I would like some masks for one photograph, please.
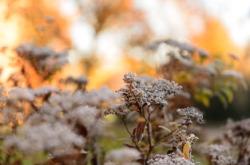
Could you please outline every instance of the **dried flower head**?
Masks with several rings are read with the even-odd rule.
[[[174,82],[166,81],[168,80],[158,79],[154,79],[149,77],[137,76],[131,73],[129,73],[124,75],[124,82],[126,83],[126,87],[119,90],[120,95],[121,94],[125,101],[128,106],[128,107],[135,106],[142,108],[143,106],[147,105],[152,106],[156,105],[157,106],[163,106],[167,104],[167,98],[175,94],[181,90],[182,88]]]

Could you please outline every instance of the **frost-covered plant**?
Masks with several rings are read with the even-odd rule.
[[[162,79],[157,79],[141,76],[136,76],[135,74],[129,73],[124,76],[125,87],[119,90],[118,92],[121,96],[120,102],[106,111],[106,114],[115,114],[119,116],[124,125],[126,130],[129,134],[131,143],[126,144],[140,152],[141,156],[140,161],[147,165],[147,162],[153,153],[155,154],[155,150],[172,153],[178,153],[182,155],[183,159],[191,159],[191,144],[198,139],[191,130],[191,126],[195,125],[192,121],[196,123],[203,123],[203,118],[202,113],[192,107],[177,110],[177,111],[168,111],[168,99],[173,96],[182,92],[181,91],[182,87],[173,82]],[[135,127],[134,127],[132,132],[128,126],[128,120],[127,116],[134,116]]]
[[[67,160],[68,164],[75,162],[78,164],[95,163],[93,162],[99,163],[101,155],[100,149],[98,146],[98,138],[103,134],[105,123],[102,117],[104,112],[102,109],[112,103],[118,97],[112,91],[107,88],[102,88],[98,90],[88,91],[80,89],[73,91],[66,91],[51,87],[43,87],[35,89],[15,87],[6,92],[7,94],[2,96],[3,106],[1,109],[1,123],[3,126],[10,125],[12,128],[3,137],[3,142],[7,153],[6,157],[13,157],[13,153],[19,152],[28,156],[31,156],[35,154],[44,153],[51,156],[46,158],[47,160],[59,163],[64,162],[66,157],[78,155],[78,158]],[[9,163],[7,158],[3,163]],[[14,163],[20,162],[17,159]]]
[[[139,112],[145,105],[145,107],[150,106],[163,106],[167,104],[167,98],[175,94],[180,91],[182,87],[178,85],[174,82],[166,81],[168,80],[159,79],[159,80],[148,77],[140,77],[130,73],[124,75],[124,82],[126,83],[126,87],[121,89],[119,92],[121,94],[125,101],[128,107],[135,107]]]
[[[241,121],[235,122],[229,122],[226,126],[225,130],[222,136],[214,140],[216,144],[211,144],[208,148],[207,152],[204,152],[207,154],[211,164],[213,165],[217,165],[221,164],[226,165],[246,165],[250,164],[250,119],[246,119]]]
[[[214,144],[210,145],[205,149],[204,152],[208,157],[210,161],[211,164],[216,165],[234,165],[236,164],[236,160],[231,156],[234,156],[230,154],[230,147],[226,145]]]
[[[42,87],[34,89],[28,88],[24,88],[16,87],[12,88],[9,90],[4,90],[5,95],[3,96],[2,103],[1,113],[2,117],[1,122],[3,124],[9,125],[10,127],[15,128],[19,126],[17,125],[23,124],[23,123],[33,112],[38,111],[42,104],[52,95],[58,92],[59,90],[53,87],[47,87],[49,86],[45,87]]]

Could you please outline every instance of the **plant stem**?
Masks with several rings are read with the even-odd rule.
[[[152,134],[151,119],[151,114],[148,110],[148,116],[146,125],[147,127],[147,138],[149,146],[148,149],[146,156],[146,161],[148,160],[152,151],[154,147],[152,140]]]
[[[142,150],[141,149],[137,143],[134,139],[132,133],[130,132],[126,122],[124,118],[122,118],[122,121],[125,128],[127,132],[130,136],[130,138],[135,147],[138,151],[142,153]]]

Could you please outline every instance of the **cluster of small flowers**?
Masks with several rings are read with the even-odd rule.
[[[36,89],[26,88],[15,87],[11,89],[8,93],[8,101],[12,102],[13,101],[26,101],[30,102],[34,101],[37,97],[45,96],[50,94],[58,92],[59,90],[53,87],[49,87],[50,86],[46,87],[41,87]]]
[[[38,47],[32,44],[27,43],[19,46],[16,50],[17,53],[20,57],[25,59],[29,61],[38,72],[39,73],[45,78],[46,78],[59,69],[68,62],[66,53],[59,53],[55,52],[51,49],[47,47]]]
[[[82,148],[85,142],[84,138],[83,138],[72,131],[71,128],[66,125],[65,125],[61,123],[58,122],[54,123],[45,123],[38,125],[26,125],[17,131],[19,135],[15,135],[7,136],[5,139],[5,146],[8,148],[16,147],[17,148],[24,153],[29,154],[46,151],[49,152],[54,155],[62,155],[71,153],[76,148]]]
[[[250,119],[243,119],[245,120],[234,122],[230,121],[226,126],[225,131],[219,138],[215,139],[216,140],[218,144],[214,144],[210,145],[204,150],[210,161],[212,165],[246,165],[250,164],[250,132]]]
[[[174,82],[166,81],[168,80],[158,79],[154,79],[149,77],[137,76],[131,73],[125,74],[124,81],[126,83],[126,87],[118,91],[124,99],[128,107],[135,106],[140,106],[140,109],[141,108],[146,105],[151,106],[163,106],[167,104],[167,98],[179,92],[182,88]]]
[[[205,123],[204,122],[202,111],[201,113],[199,110],[194,107],[188,107],[186,108],[179,109],[178,108],[177,113],[180,115],[185,118],[190,119],[190,121],[194,120],[195,121],[199,124]]]
[[[17,128],[17,133],[4,138],[4,143],[7,149],[15,148],[25,153],[30,154],[37,152],[47,152],[57,156],[61,154],[69,154],[73,150],[78,151],[83,150],[85,139],[97,136],[101,134],[105,123],[102,119],[103,113],[101,109],[104,103],[106,105],[111,102],[111,100],[116,98],[116,96],[113,92],[106,88],[101,88],[100,90],[88,91],[78,90],[74,92],[65,91],[50,87],[45,87],[36,89],[24,88],[15,88],[9,91],[9,96],[6,98],[9,100],[8,107],[15,106],[19,101],[21,102],[26,101],[27,103],[34,104],[37,98],[46,95],[49,97],[42,100],[41,105],[37,106],[36,111],[32,111],[25,121],[23,126]],[[13,111],[7,111],[10,113],[17,114]],[[29,145],[34,144],[36,145]]]
[[[161,155],[157,154],[159,155],[156,155],[148,161],[148,164],[151,165],[195,165],[195,163],[190,160],[183,158],[185,157],[179,156],[176,154]]]
[[[227,126],[227,130],[224,135],[224,138],[220,140],[223,141],[223,139],[225,139],[230,143],[231,147],[236,149],[238,152],[237,164],[242,165],[250,164],[250,123],[250,119],[246,119],[236,122],[229,122]]]
[[[227,126],[226,127],[227,130],[224,136],[234,145],[241,145],[239,144],[246,142],[244,141],[249,141],[250,137],[250,119],[247,119],[236,122],[228,122]]]
[[[173,119],[172,124],[172,125],[167,126],[173,131],[172,134],[166,139],[166,143],[167,141],[169,147],[176,150],[182,150],[183,145],[187,142],[191,144],[196,142],[199,138],[196,136],[194,130],[195,132],[196,125],[194,125],[193,121],[196,121],[198,125],[204,123],[203,114],[195,108],[193,107],[188,107],[186,108],[178,109],[177,112],[178,116],[177,119]]]
[[[97,90],[87,91],[81,91],[71,92],[61,91],[60,93],[52,95],[49,99],[47,103],[51,106],[58,106],[62,109],[66,110],[70,110],[75,107],[85,105],[91,106],[99,108],[104,106],[104,102],[105,104],[109,104],[113,102],[118,96],[113,92],[107,88],[104,87]],[[46,106],[48,105],[46,104],[45,104]]]
[[[215,144],[211,144],[213,145],[210,145],[204,149],[204,153],[208,156],[210,160],[213,165],[235,165],[236,163],[236,161],[232,156],[229,151],[230,151],[230,147],[227,145]]]
[[[25,108],[24,104],[26,104],[26,110],[29,103],[30,107],[29,112],[37,111],[39,107],[40,106],[36,105],[36,101],[40,99],[39,98],[45,101],[46,98],[54,93],[58,92],[59,90],[55,88],[51,87],[42,87],[35,89],[27,88],[13,87],[15,88],[11,88],[8,92],[6,89],[6,95],[2,96],[3,100],[2,106],[1,109],[1,114],[3,117],[0,122],[8,125],[10,123],[17,123],[19,119],[20,120],[24,120],[27,117],[28,113],[24,114]]]

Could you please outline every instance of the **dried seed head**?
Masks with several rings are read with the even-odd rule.
[[[167,99],[178,92],[183,88],[174,82],[173,82],[161,79],[154,79],[149,77],[137,76],[131,73],[129,73],[124,75],[124,82],[126,83],[126,87],[118,91],[124,99],[130,108],[130,106],[138,106],[142,107],[146,105],[153,106],[163,106],[167,104]]]

